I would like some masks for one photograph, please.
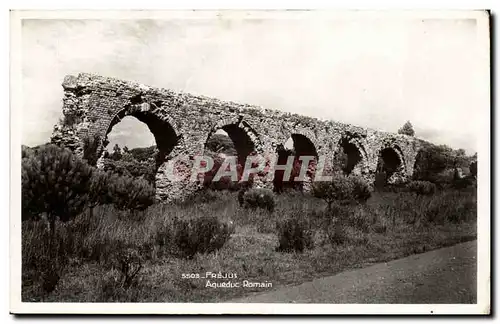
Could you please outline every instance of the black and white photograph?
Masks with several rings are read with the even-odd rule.
[[[490,157],[490,12],[486,10],[201,10],[45,11],[11,10],[11,68],[10,309],[11,313],[197,314],[490,314],[490,307]]]

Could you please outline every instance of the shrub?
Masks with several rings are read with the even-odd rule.
[[[134,148],[129,151],[135,160],[141,162],[154,161],[156,156],[158,152],[156,145],[151,146],[143,148]]]
[[[187,258],[191,258],[197,253],[205,254],[214,252],[222,248],[229,239],[233,231],[230,223],[223,222],[214,216],[202,216],[204,217],[189,219],[174,219],[171,225],[171,231],[168,231],[168,227],[164,227],[162,231],[164,236],[163,246],[167,245],[168,240],[177,250],[169,251],[177,256]],[[161,238],[156,237],[158,242]]]
[[[113,148],[113,152],[110,157],[116,161],[120,160],[122,157],[121,149],[118,144],[114,144],[116,145]]]
[[[92,214],[93,208],[99,205],[109,204],[113,202],[112,194],[109,189],[111,177],[109,173],[98,170],[94,170],[92,176],[89,187],[88,196],[88,204],[92,218]]]
[[[131,177],[113,175],[110,179],[109,189],[113,205],[120,210],[144,210],[154,203],[155,190],[146,180],[139,178],[138,180]]]
[[[279,246],[275,249],[280,252],[302,252],[306,249],[313,249],[313,237],[309,222],[303,219],[295,217],[296,218],[291,218],[281,221],[276,221],[276,228],[279,239]]]
[[[267,189],[261,189],[257,188],[255,189],[249,189],[248,191],[244,192],[242,197],[243,201],[243,207],[248,208],[260,208],[265,209],[273,213],[275,206],[275,200],[274,195],[272,191]],[[241,197],[240,200],[241,202]]]
[[[88,194],[92,173],[92,168],[82,160],[72,154],[69,150],[61,148],[52,144],[41,147],[35,154],[22,159],[22,204],[23,216],[30,215],[38,215],[45,212],[47,216],[50,226],[51,237],[54,236],[56,219],[58,218],[62,221],[66,221],[80,213],[88,200]]]
[[[438,175],[447,169],[453,168],[455,164],[456,160],[453,154],[453,150],[450,148],[444,145],[437,146],[429,143],[425,143],[418,153],[416,158],[413,176],[413,180],[424,180],[433,182]]]
[[[315,182],[312,188],[312,192],[315,197],[320,198],[326,201],[328,205],[328,209],[331,210],[333,203],[340,205],[348,205],[354,202],[363,203],[371,196],[371,192],[370,188],[363,179],[355,176],[346,177],[342,175],[335,175],[331,181]]]
[[[353,197],[354,183],[348,178],[344,176],[340,175],[335,175],[331,181],[314,182],[312,188],[312,194],[316,197],[322,199],[326,201],[330,210],[332,205],[335,202],[341,205],[351,204]]]
[[[350,177],[353,184],[353,198],[360,203],[365,203],[371,196],[371,191],[370,187],[366,182],[365,180],[360,177],[355,176],[351,176],[353,177]]]
[[[154,184],[156,175],[157,166],[154,160],[142,161],[138,161],[134,159],[132,154],[126,154],[123,158],[119,160],[115,160],[108,158],[103,159],[104,169],[106,171],[120,175],[133,177],[140,178],[140,177],[145,179],[152,184]],[[130,159],[125,159],[125,157],[130,157]]]
[[[351,172],[354,166],[347,165],[349,164],[349,158],[348,154],[346,154],[341,143],[341,147],[339,150],[334,156],[333,162],[332,164],[333,170],[338,172],[342,172],[345,174],[347,174]],[[342,140],[346,142],[345,143],[344,145],[348,145],[350,143],[344,139]]]
[[[412,181],[407,184],[407,187],[410,192],[414,192],[418,195],[433,195],[436,191],[436,186],[434,183],[427,181],[421,181],[415,180],[417,181]]]

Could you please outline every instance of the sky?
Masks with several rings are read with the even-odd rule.
[[[480,116],[476,113],[478,101],[484,103],[485,87],[489,82],[482,74],[476,20],[466,19],[354,18],[290,19],[285,18],[239,19],[221,17],[213,19],[180,19],[62,20],[58,19],[24,20],[22,24],[22,143],[31,146],[48,142],[54,126],[62,116],[63,79],[65,75],[85,72],[134,81],[148,85],[244,103],[386,131],[395,132],[408,120],[413,124],[417,137],[436,143],[464,149],[471,155],[476,151],[480,129]],[[116,125],[109,137],[110,142],[135,147],[153,145],[154,141],[146,126],[130,117]]]

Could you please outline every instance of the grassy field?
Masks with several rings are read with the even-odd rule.
[[[288,285],[295,285],[320,277],[475,239],[477,209],[475,188],[460,191],[452,190],[437,193],[432,196],[419,196],[406,192],[375,192],[365,205],[352,207],[352,216],[342,225],[347,238],[342,244],[332,245],[326,238],[324,219],[333,215],[325,215],[326,205],[323,201],[301,193],[287,193],[277,196],[274,213],[259,209],[255,210],[239,208],[236,193],[220,192],[208,192],[188,205],[154,205],[145,211],[132,214],[116,211],[110,206],[98,206],[92,212],[87,211],[71,222],[57,224],[57,252],[47,259],[47,226],[42,222],[23,222],[23,301],[76,302],[219,302]],[[210,215],[234,223],[234,232],[222,249],[210,254],[197,254],[191,259],[172,257],[162,239],[170,234],[162,231],[172,218],[200,217]],[[300,253],[277,252],[278,240],[275,227],[278,220],[295,216],[309,219],[314,230],[314,248]],[[208,271],[236,274],[237,278],[231,281],[270,282],[273,287],[261,288],[216,288],[206,287],[207,279],[183,279],[183,274],[203,274]],[[124,249],[135,249],[141,263],[136,282],[126,289],[118,284],[119,266],[114,260]],[[58,262],[66,265],[58,268],[59,282],[52,292],[44,294],[40,278],[47,268],[55,267]],[[229,279],[216,279],[211,282],[223,282]]]

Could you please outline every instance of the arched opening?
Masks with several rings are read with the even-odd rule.
[[[304,188],[304,182],[309,181],[313,177],[318,157],[317,151],[315,146],[309,138],[301,134],[292,134],[290,138],[286,141],[284,145],[278,145],[276,152],[278,156],[277,165],[286,165],[289,157],[293,155],[293,167],[290,176],[285,178],[285,170],[276,170],[274,174],[273,186],[275,192],[280,193],[287,189],[300,190],[301,192]],[[304,157],[312,157],[309,162],[306,175],[304,181],[293,181],[298,176],[299,176],[302,164],[309,159]]]
[[[177,135],[171,125],[166,121],[148,112],[137,111],[129,114],[125,111],[121,111],[111,122],[108,128],[104,142],[103,141],[104,149],[102,155],[102,163],[104,170],[120,174],[136,177],[141,177],[145,179],[153,185],[155,185],[156,174],[159,167],[178,142]]]
[[[402,169],[403,165],[400,155],[397,151],[397,148],[390,147],[386,147],[380,151],[378,160],[377,169],[377,181],[379,186],[389,184],[394,181],[392,178],[394,174]]]
[[[255,146],[252,140],[245,130],[241,128],[236,124],[232,124],[226,125],[220,129],[225,132],[232,142],[236,151],[237,158],[238,164],[244,165],[246,159],[251,153],[255,151]]]
[[[205,144],[205,155],[210,156],[214,161],[214,165],[211,170],[205,173],[204,178],[204,187],[216,190],[238,190],[241,185],[238,181],[234,181],[228,176],[222,178],[218,181],[212,181],[222,165],[224,161],[234,158],[237,166],[237,170],[238,180],[241,179],[242,173],[247,157],[256,151],[256,146],[249,133],[248,129],[243,128],[238,124],[227,124],[214,131],[209,135]]]
[[[361,162],[363,158],[362,154],[360,150],[354,143],[350,142],[348,138],[343,137],[339,142],[339,149],[334,158],[334,168],[339,170],[347,175],[351,174],[357,165]]]

